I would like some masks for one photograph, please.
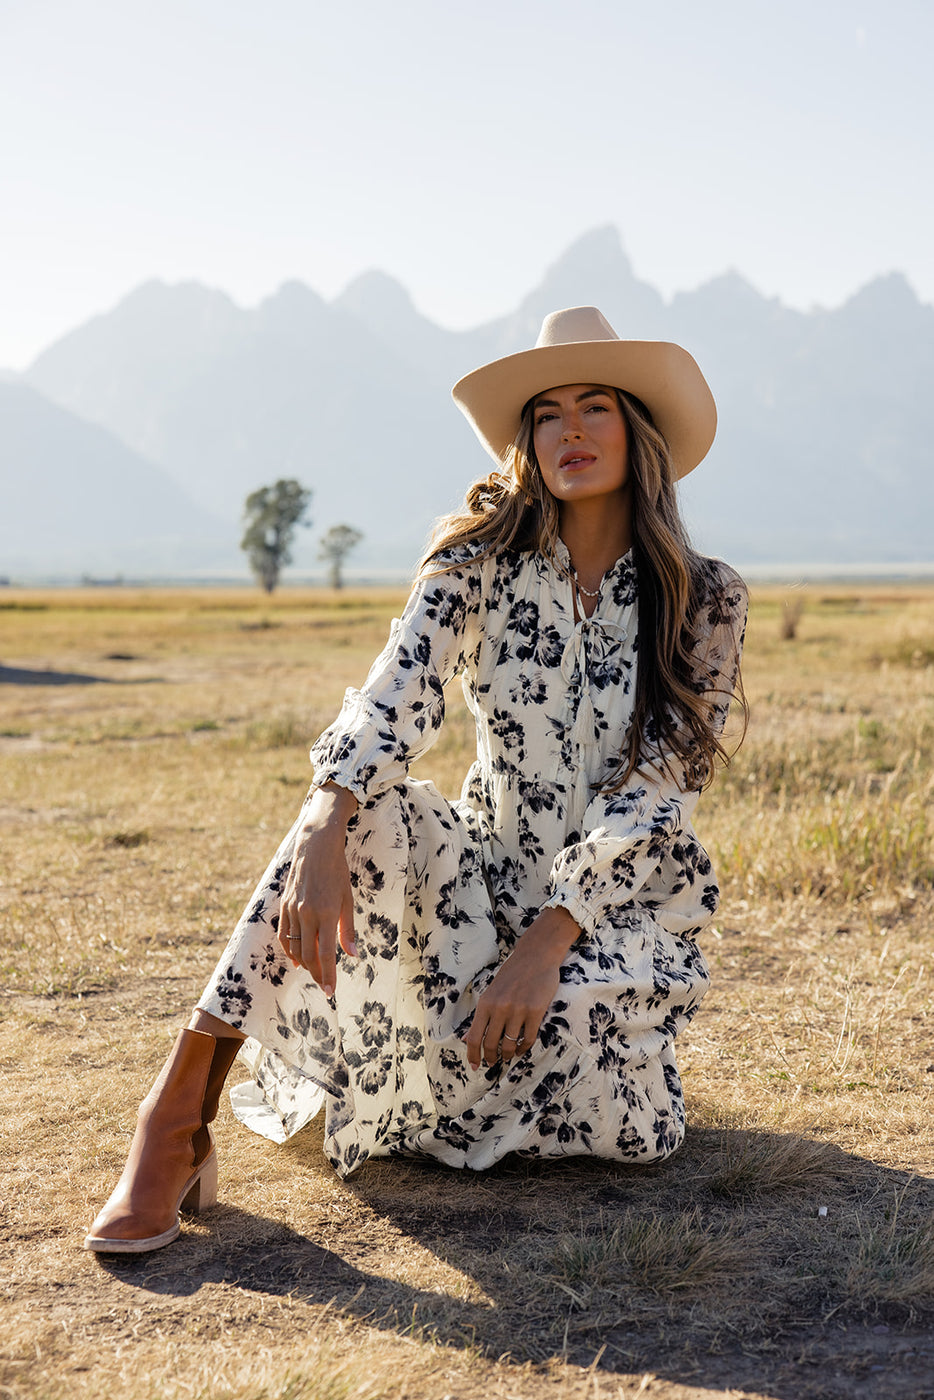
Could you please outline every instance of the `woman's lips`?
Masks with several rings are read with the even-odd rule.
[[[587,466],[595,460],[594,455],[578,452],[568,452],[563,455],[559,462],[559,469],[563,471],[576,470],[581,469]]]

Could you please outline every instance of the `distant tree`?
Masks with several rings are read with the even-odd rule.
[[[282,568],[291,562],[291,543],[297,525],[311,525],[306,516],[312,493],[294,479],[280,479],[273,485],[260,488],[247,497],[244,507],[244,532],[240,547],[247,555],[251,570],[267,593],[271,593],[277,585]]]
[[[337,589],[343,587],[342,568],[344,557],[353,550],[363,539],[363,534],[352,527],[342,524],[331,527],[320,542],[319,557],[330,563],[328,575],[331,586]]]

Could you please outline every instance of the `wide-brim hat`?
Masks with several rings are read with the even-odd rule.
[[[518,432],[523,408],[530,399],[547,389],[582,383],[616,387],[636,396],[646,405],[655,424],[668,443],[675,475],[682,478],[703,460],[715,437],[717,417],[713,396],[694,358],[683,348],[670,342],[621,340],[597,308],[584,306],[555,311],[546,317],[534,348],[492,361],[461,378],[451,391],[455,401],[469,420],[484,447],[501,466]]]

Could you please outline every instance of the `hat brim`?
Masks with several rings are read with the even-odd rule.
[[[493,361],[464,376],[452,389],[453,398],[468,419],[484,448],[501,464],[516,438],[524,405],[535,395],[566,384],[598,384],[621,389],[639,397],[649,410],[655,424],[668,443],[676,477],[684,477],[704,459],[715,437],[717,417],[713,396],[694,358],[677,344],[658,341],[596,340],[537,347]]]

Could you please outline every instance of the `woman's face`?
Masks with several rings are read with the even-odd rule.
[[[628,481],[628,447],[626,426],[616,394],[612,389],[596,385],[578,384],[553,388],[537,396],[533,403],[533,445],[545,485],[560,504],[587,500],[619,491]]]

